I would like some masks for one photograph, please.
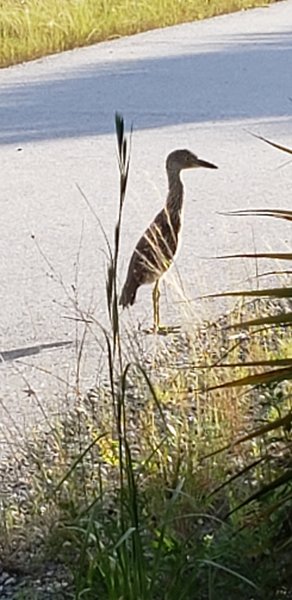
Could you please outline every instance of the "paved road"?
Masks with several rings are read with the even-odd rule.
[[[105,246],[98,224],[77,189],[76,182],[81,187],[111,239],[117,207],[118,178],[114,134],[114,111],[119,110],[134,127],[131,169],[123,229],[121,278],[134,244],[146,225],[164,201],[166,184],[164,162],[167,153],[177,147],[188,147],[201,157],[218,164],[220,170],[185,173],[186,195],[184,236],[177,264],[187,297],[247,284],[246,277],[254,275],[254,265],[219,262],[209,258],[232,252],[286,248],[291,241],[287,223],[229,218],[217,213],[245,207],[291,207],[291,164],[285,167],[286,157],[248,134],[247,130],[292,146],[292,0],[287,0],[269,7],[151,32],[54,56],[0,71],[0,207],[1,306],[0,329],[3,364],[0,368],[1,419],[4,437],[12,426],[11,414],[21,434],[37,412],[38,402],[45,411],[62,410],[72,401],[77,359],[76,339],[80,339],[82,328],[66,317],[74,316],[76,301],[85,312],[90,309],[98,320],[106,321],[104,293]],[[95,383],[104,360],[96,329],[86,340],[82,364],[81,390]],[[181,302],[174,303],[170,312],[171,298],[180,299],[176,270],[166,280],[163,311],[169,319],[186,320]],[[138,301],[130,316],[136,327],[138,321],[148,323],[151,317],[150,289],[139,291]],[[216,314],[222,307],[218,301],[211,304],[193,302],[195,319]]]

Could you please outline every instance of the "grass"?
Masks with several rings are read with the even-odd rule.
[[[267,5],[274,0],[111,0],[63,0],[60,4],[59,0],[0,0],[0,32],[1,36],[0,53],[0,66],[4,67],[21,62],[38,58],[49,54],[87,45],[102,41],[136,33],[159,27],[164,27],[184,22],[202,19],[238,10]]]
[[[51,422],[50,434],[36,432],[15,472],[15,488],[18,480],[26,482],[27,494],[26,500],[8,494],[1,499],[1,554],[5,567],[38,571],[42,565],[58,558],[74,579],[74,598],[170,599],[185,598],[203,600],[239,597],[244,600],[276,597],[276,591],[285,586],[286,559],[279,534],[280,526],[289,515],[289,507],[285,505],[277,515],[273,507],[281,495],[276,494],[227,518],[227,514],[240,504],[263,483],[271,482],[278,471],[285,444],[279,439],[269,462],[259,462],[269,451],[269,433],[214,455],[222,447],[228,445],[254,427],[271,421],[276,413],[291,409],[291,402],[286,397],[284,384],[265,386],[240,395],[235,388],[207,390],[227,379],[247,374],[244,366],[229,370],[220,363],[241,361],[243,355],[252,360],[285,352],[285,332],[273,329],[263,338],[262,334],[235,340],[217,325],[206,325],[200,330],[191,332],[184,340],[187,353],[173,352],[176,341],[164,345],[150,369],[152,387],[144,377],[144,356],[129,373],[124,395],[119,397],[118,379],[115,385],[115,398],[108,387],[91,390],[86,397],[76,400],[76,407],[62,420]],[[255,310],[253,305],[232,311],[227,322],[239,321]],[[255,465],[228,486],[218,489],[247,465]],[[211,356],[218,369],[195,368]],[[2,472],[2,489],[7,476]],[[263,305],[256,308],[263,315]],[[132,345],[137,344],[133,333]]]
[[[103,333],[107,349],[108,381],[83,397],[77,396],[74,408],[62,419],[50,421],[47,433],[36,431],[13,464],[13,477],[10,462],[1,469],[0,528],[1,557],[4,569],[42,573],[43,565],[60,562],[71,585],[71,593],[60,597],[93,600],[218,600],[238,598],[242,600],[286,598],[291,587],[290,555],[292,538],[291,514],[291,430],[292,412],[290,376],[276,380],[265,375],[267,365],[285,360],[291,369],[291,341],[281,315],[291,313],[278,302],[265,299],[241,302],[217,323],[206,323],[162,340],[155,354],[143,351],[137,331],[122,332],[118,307],[117,277],[122,214],[128,177],[129,156],[122,119],[116,119],[120,173],[120,196],[114,246],[109,252],[106,288],[110,326]],[[100,330],[92,315],[86,317],[76,305],[76,316],[98,337]],[[246,322],[260,318],[261,327],[253,325],[253,332],[246,333]],[[38,597],[31,580],[23,597]],[[262,328],[264,319],[269,319],[267,328]]]

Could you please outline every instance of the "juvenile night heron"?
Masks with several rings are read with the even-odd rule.
[[[200,167],[216,169],[216,165],[200,159],[187,149],[180,149],[172,152],[168,155],[166,162],[166,168],[168,180],[168,193],[165,207],[160,211],[138,242],[131,257],[125,283],[121,295],[119,303],[124,307],[131,305],[135,302],[137,290],[141,285],[154,283],[153,294],[154,331],[158,331],[160,322],[159,313],[159,300],[160,296],[159,285],[160,279],[170,266],[178,249],[178,239],[182,221],[183,193],[183,185],[179,175],[182,170]]]

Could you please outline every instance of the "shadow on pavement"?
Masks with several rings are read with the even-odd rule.
[[[61,341],[59,342],[47,343],[34,346],[19,348],[7,351],[0,351],[0,364],[6,362],[16,360],[25,357],[35,355],[45,350],[56,349],[56,348],[65,347],[71,345],[73,341]]]
[[[0,102],[0,144],[19,144],[36,140],[46,140],[101,135],[113,133],[113,113],[118,110],[133,123],[136,130],[173,126],[180,124],[242,119],[289,118],[292,107],[291,100],[292,32],[281,33],[226,35],[216,41],[196,42],[195,35],[190,45],[183,46],[181,37],[173,42],[173,53],[178,48],[180,54],[135,59],[135,49],[131,60],[118,59],[119,46],[113,46],[113,53],[101,59],[98,45],[90,49],[90,58],[84,50],[83,62],[74,68],[74,56],[72,56],[72,67],[59,65],[55,70],[52,64],[47,76],[45,66],[39,78],[25,80],[26,74],[25,67],[20,75],[17,70],[17,78],[3,87]],[[182,54],[182,47],[186,49],[186,54]]]

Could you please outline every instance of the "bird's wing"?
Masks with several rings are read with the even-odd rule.
[[[165,208],[157,214],[154,220],[144,233],[138,242],[131,260],[132,267],[147,273],[151,272],[156,274],[156,278],[162,274],[168,267],[174,256],[177,246],[179,228],[179,224],[174,223]]]

